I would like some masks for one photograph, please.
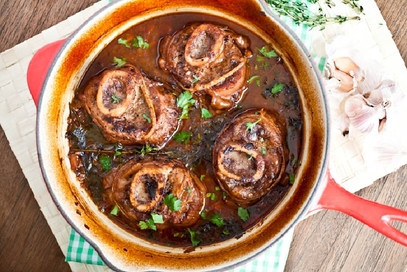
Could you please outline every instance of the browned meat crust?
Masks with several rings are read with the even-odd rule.
[[[83,98],[85,102],[86,109],[100,129],[107,140],[113,142],[120,142],[123,144],[148,144],[157,146],[161,146],[169,140],[178,127],[178,121],[179,113],[176,104],[176,99],[172,94],[168,92],[158,83],[154,82],[143,76],[137,68],[131,65],[126,65],[120,68],[108,70],[93,78],[88,84],[84,92]]]
[[[275,185],[279,182],[284,173],[286,163],[285,132],[284,126],[273,114],[263,109],[259,110],[251,109],[240,114],[227,126],[223,130],[219,135],[215,143],[213,151],[213,163],[216,175],[222,188],[238,203],[243,204],[247,204],[255,202],[267,193]]]
[[[160,229],[166,228],[171,226],[184,227],[193,225],[200,217],[200,213],[205,205],[205,201],[206,187],[197,177],[186,168],[182,162],[175,160],[172,161],[161,159],[152,160],[147,158],[142,161],[130,160],[117,170],[113,170],[105,177],[104,182],[105,192],[110,202],[116,204],[122,213],[131,220],[140,221],[151,219],[151,212],[162,215],[164,223],[155,225]],[[164,199],[169,193],[182,202],[179,210],[173,211],[164,203]]]
[[[240,101],[247,88],[247,81],[248,71],[247,58],[251,56],[249,48],[249,42],[247,38],[237,34],[229,29],[211,24],[192,24],[177,32],[172,36],[165,36],[160,44],[160,54],[159,63],[160,67],[172,74],[174,78],[182,88],[198,94],[206,93],[212,97],[211,103],[214,108],[219,109],[227,109],[233,107],[236,103]]]

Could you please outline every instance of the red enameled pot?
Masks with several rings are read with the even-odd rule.
[[[39,50],[30,63],[27,78],[30,91],[38,107],[37,130],[37,141],[40,163],[44,178],[51,195],[66,220],[97,250],[104,261],[115,270],[128,271],[165,271],[176,270],[189,271],[193,270],[206,271],[230,269],[253,258],[274,243],[300,220],[311,213],[324,209],[336,210],[348,214],[407,247],[407,236],[391,226],[394,220],[407,222],[407,212],[363,199],[348,192],[338,185],[329,174],[327,155],[329,148],[329,119],[326,101],[319,73],[311,57],[296,35],[270,11],[264,1],[230,0],[176,0],[156,1],[127,0],[111,3],[84,23],[80,28],[67,39],[50,44]],[[289,69],[299,90],[304,117],[304,128],[302,162],[293,187],[277,207],[261,222],[240,238],[208,246],[198,247],[194,252],[186,253],[182,250],[156,245],[137,238],[119,228],[100,212],[84,190],[78,183],[70,168],[67,152],[67,143],[65,137],[68,104],[72,98],[74,90],[87,68],[98,53],[113,39],[131,26],[151,17],[168,13],[191,12],[211,13],[242,24],[261,35],[266,35],[271,38],[274,47]]]

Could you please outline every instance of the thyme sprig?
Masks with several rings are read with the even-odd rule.
[[[307,25],[312,28],[319,26],[321,30],[325,29],[327,24],[336,23],[341,24],[347,21],[354,20],[360,20],[360,16],[348,16],[338,15],[331,17],[327,16],[323,11],[321,7],[318,8],[318,12],[316,13],[311,12],[307,2],[311,4],[319,4],[317,0],[298,1],[288,0],[266,0],[266,2],[277,14],[291,18],[296,24],[303,24]],[[350,6],[351,8],[359,13],[363,13],[363,7],[358,4],[358,0],[342,0],[343,3]],[[336,5],[330,0],[324,0],[325,4],[330,8],[334,7]]]

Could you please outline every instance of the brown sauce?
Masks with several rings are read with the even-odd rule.
[[[290,188],[290,182],[295,172],[300,157],[302,130],[302,116],[298,93],[291,76],[279,57],[265,58],[258,50],[268,43],[241,26],[217,17],[200,14],[174,14],[151,19],[127,30],[105,48],[90,66],[76,92],[70,107],[67,135],[70,143],[70,151],[71,167],[100,210],[121,227],[138,236],[165,245],[187,247],[192,246],[189,231],[195,231],[200,242],[199,246],[239,237],[258,222],[276,206]],[[88,81],[103,70],[113,68],[113,58],[125,58],[126,62],[135,66],[151,79],[163,83],[177,96],[183,91],[176,84],[169,74],[160,69],[157,63],[159,42],[163,36],[172,34],[192,22],[208,22],[228,27],[237,33],[248,37],[253,54],[249,61],[250,69],[250,77],[254,76],[243,99],[231,110],[220,112],[209,108],[208,97],[197,97],[198,104],[211,110],[212,118],[202,120],[200,107],[193,107],[189,113],[189,119],[183,120],[178,130],[190,132],[191,136],[186,144],[171,140],[160,150],[144,146],[124,146],[119,143],[112,143],[105,140],[85,110],[80,97]],[[107,171],[102,168],[99,158],[102,154],[109,157],[113,170],[130,159],[146,156],[163,156],[182,160],[193,173],[200,177],[207,187],[207,196],[204,212],[201,219],[193,226],[186,229],[173,228],[162,230],[140,230],[137,222],[131,221],[120,214],[112,215],[113,204],[106,201],[103,189],[103,179]],[[284,179],[258,202],[246,208],[250,216],[245,223],[237,214],[238,205],[233,202],[219,188],[211,165],[213,144],[219,132],[237,114],[249,108],[263,108],[271,110],[283,118],[287,126],[287,144],[289,152]],[[129,48],[117,42],[119,38],[131,40],[140,35],[149,45],[149,49]],[[219,226],[207,219],[215,213],[219,214],[225,223]],[[284,84],[284,88],[279,92],[273,94],[271,90],[276,83]]]

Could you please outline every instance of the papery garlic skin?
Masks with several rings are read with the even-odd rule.
[[[353,41],[347,41],[346,37],[340,36],[331,43],[326,45],[326,51],[328,55],[326,67],[326,77],[325,86],[329,93],[331,112],[337,125],[342,131],[343,135],[352,134],[352,130],[356,130],[361,133],[373,133],[380,132],[386,125],[388,121],[388,113],[390,108],[395,107],[398,101],[402,98],[403,94],[386,70],[375,60],[366,58],[356,47],[351,47]]]

